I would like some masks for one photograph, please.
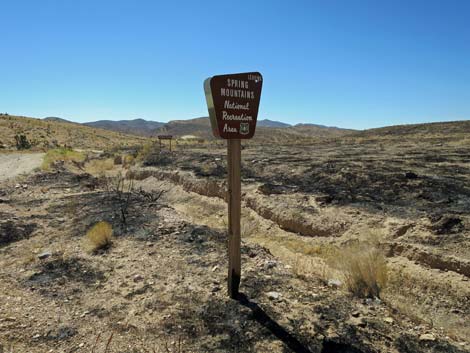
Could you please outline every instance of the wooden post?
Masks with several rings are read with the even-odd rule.
[[[241,243],[240,232],[241,204],[241,182],[240,178],[241,158],[241,146],[240,139],[227,139],[228,155],[228,229],[228,253],[229,257],[228,280],[228,292],[231,298],[237,298],[238,294],[241,274],[241,260],[240,247]]]

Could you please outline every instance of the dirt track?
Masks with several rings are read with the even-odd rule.
[[[31,153],[27,154],[19,153],[10,153],[6,154],[0,154],[0,180],[4,180],[16,177],[17,175],[24,174],[28,173],[39,167],[43,161],[44,153]]]

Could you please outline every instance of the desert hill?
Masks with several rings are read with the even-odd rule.
[[[42,120],[44,120],[50,122],[68,123],[79,124],[72,121],[58,117],[47,117]]]
[[[117,121],[107,120],[99,120],[99,121],[83,123],[83,125],[109,130],[130,134],[142,136],[152,136],[153,132],[160,127],[165,124],[160,122],[154,121],[150,121],[142,119],[134,119],[132,120],[121,120]]]
[[[349,134],[355,130],[342,129],[333,127],[326,127],[318,125],[302,125],[290,126],[284,123],[270,121],[266,119],[259,121],[254,139],[254,141],[275,142],[285,142],[303,140],[307,140],[312,138],[325,137],[337,137]],[[176,136],[192,135],[206,139],[213,139],[209,119],[207,116],[194,119],[171,121],[156,130],[156,135],[161,134],[170,134]]]
[[[0,114],[0,148],[15,148],[16,144],[15,140],[15,136],[21,134],[26,136],[27,140],[31,143],[33,148],[40,149],[67,145],[75,148],[94,149],[103,149],[118,145],[122,146],[139,144],[146,140],[145,138],[112,131],[95,128],[57,118],[38,119],[28,117]]]
[[[292,125],[283,122],[270,120],[268,119],[257,120],[257,127],[265,127],[280,128],[284,128],[289,127]]]
[[[187,135],[191,135],[206,139],[211,139],[212,135],[209,118],[205,117],[199,117],[199,118],[184,120],[177,120],[171,121],[165,124],[161,127],[155,131],[155,135],[165,134],[169,134],[177,137]]]
[[[466,134],[470,133],[470,120],[465,120],[461,121],[439,122],[430,123],[416,124],[398,125],[364,130],[356,133],[355,136],[359,136],[368,137],[372,136],[383,137],[394,137],[408,135],[428,135],[426,136],[438,135],[442,136],[456,134]]]

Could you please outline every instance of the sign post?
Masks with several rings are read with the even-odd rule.
[[[228,292],[231,298],[237,298],[238,294],[241,275],[241,255],[240,251],[241,239],[240,231],[241,209],[241,139],[251,139],[255,132],[263,79],[261,74],[257,72],[245,73],[214,76],[205,80],[204,85],[205,94],[213,133],[215,137],[227,139],[228,193],[228,253],[229,257],[228,280]]]
[[[162,140],[169,140],[169,148],[170,152],[172,150],[171,146],[171,142],[173,137],[172,135],[158,135],[159,142],[160,148],[161,151],[162,144]]]

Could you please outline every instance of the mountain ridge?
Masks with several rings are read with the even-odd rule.
[[[153,131],[164,125],[165,123],[150,120],[146,120],[141,118],[135,118],[137,119],[123,120],[101,120],[90,122],[83,123],[83,125],[109,130],[130,134],[149,137],[153,135]]]

